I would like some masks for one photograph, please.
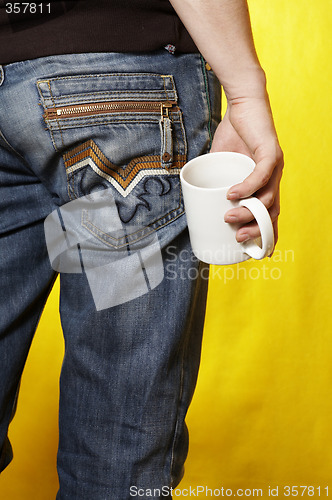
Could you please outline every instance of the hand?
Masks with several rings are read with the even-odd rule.
[[[228,199],[235,200],[253,195],[260,199],[269,211],[273,226],[276,245],[278,237],[278,217],[280,212],[279,195],[279,186],[282,174],[283,164],[283,154],[278,142],[267,95],[259,98],[238,98],[228,102],[227,110],[223,120],[216,130],[212,144],[211,152],[220,151],[232,151],[242,153],[251,157],[256,163],[255,169],[242,183],[232,186],[227,193]],[[259,237],[260,233],[258,225],[254,220],[253,216],[249,210],[243,207],[230,209],[225,215],[225,221],[231,223],[241,223],[240,227],[236,234],[237,241],[242,242]]]

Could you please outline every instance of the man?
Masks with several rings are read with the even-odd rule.
[[[0,88],[1,332],[0,340],[1,372],[1,469],[5,468],[13,457],[6,432],[14,411],[20,378],[33,334],[58,270],[61,274],[60,312],[65,340],[65,352],[60,387],[58,471],[60,484],[57,500],[111,499],[128,500],[132,487],[162,489],[164,499],[181,479],[189,440],[184,420],[194,389],[198,370],[207,288],[206,267],[191,256],[179,180],[179,170],[187,160],[209,151],[233,150],[253,156],[257,168],[244,182],[230,189],[229,198],[235,200],[255,193],[269,209],[277,238],[279,187],[283,162],[270,110],[264,74],[254,48],[246,2],[242,0],[133,0],[124,2],[97,0],[78,2],[53,2],[33,4],[23,13],[21,4],[4,4],[1,9],[0,42],[1,84]],[[259,231],[249,211],[241,207],[227,212],[226,222],[240,222],[237,241],[258,237]],[[220,83],[223,87],[229,104],[224,119],[220,124]],[[189,270],[194,267],[197,279],[192,279]],[[166,272],[171,261],[173,273]]]

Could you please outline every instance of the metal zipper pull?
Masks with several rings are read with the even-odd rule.
[[[169,109],[174,105],[170,102],[166,102],[161,104],[161,117],[160,121],[161,137],[161,164],[163,168],[170,168],[173,163],[173,143],[172,134],[171,121],[169,115]]]

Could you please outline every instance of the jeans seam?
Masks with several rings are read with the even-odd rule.
[[[52,91],[52,90],[49,79],[47,82],[50,94],[54,107],[55,107],[55,103],[54,98]],[[58,118],[56,120],[58,124],[61,139],[63,146],[64,144],[64,142],[61,127]]]
[[[173,474],[175,454],[175,447],[178,436],[179,418],[179,409],[183,394],[184,382],[184,366],[185,348],[185,344],[182,351],[181,362],[181,368],[180,389],[177,404],[176,422],[174,432],[172,447],[171,459],[170,466],[170,483],[173,488],[174,485],[174,479]]]
[[[11,151],[12,152],[16,155],[21,159],[22,159],[25,164],[26,164],[26,161],[22,155],[16,151],[16,150],[8,141],[0,130],[0,137],[8,147]]]
[[[84,75],[74,75],[64,76],[53,78],[51,78],[52,81],[65,80],[78,79],[89,78],[113,76],[131,76],[129,77],[136,76],[151,76],[151,75],[159,77],[172,79],[172,75],[163,75],[159,73],[154,73],[142,72],[130,73],[121,72],[117,73],[103,73]],[[43,81],[49,81],[47,80],[40,80]]]
[[[192,317],[189,317],[184,330],[185,332],[183,341],[183,345],[181,361],[181,370],[180,389],[179,393],[177,409],[176,418],[176,423],[173,440],[172,449],[170,472],[171,486],[173,487],[178,486],[174,482],[175,479],[179,479],[178,484],[182,480],[183,474],[183,470],[180,478],[174,478],[173,474],[175,454],[175,447],[178,436],[178,429],[180,421],[179,418],[179,410],[180,404],[184,395],[185,364],[185,360],[187,351],[189,346],[190,338],[190,330],[192,322]],[[197,302],[197,296],[199,295],[202,281],[203,281],[202,275],[199,273],[199,277],[196,282],[194,292],[191,298],[191,303],[195,305]],[[198,264],[198,270],[200,271],[204,264],[200,261]],[[184,425],[185,423],[186,412],[183,418]],[[190,399],[188,406],[188,408],[191,402]],[[196,386],[197,380],[197,375],[195,384]]]
[[[0,87],[3,84],[5,75],[4,76],[4,72],[3,65],[0,65]]]
[[[201,60],[202,74],[203,72],[204,85],[207,103],[208,111],[208,124],[207,124],[209,139],[209,147],[208,149],[210,150],[212,143],[213,138],[211,128],[212,117],[211,108],[210,98],[209,94],[208,83],[204,57],[200,56]]]
[[[43,93],[41,88],[40,87],[40,83],[46,81],[48,84],[49,86],[49,82],[46,80],[44,81],[37,81],[36,85],[40,96],[41,102],[40,104],[46,109],[46,105]],[[47,122],[46,125],[45,130],[49,130],[52,144],[56,152],[57,151],[58,151],[55,141],[54,135],[52,129],[49,128]]]
[[[150,95],[151,93],[151,97],[154,97],[153,93],[154,94],[160,94],[161,90],[148,90],[148,91],[140,89],[139,91],[131,91],[127,90],[123,91],[114,90],[108,91],[99,91],[83,93],[75,94],[74,95],[78,95],[81,97],[91,96],[92,97],[97,97],[112,94],[138,94]],[[57,100],[71,100],[73,97],[73,94],[65,94],[55,98]]]
[[[75,128],[82,128],[94,126],[114,124],[129,123],[158,123],[158,119],[154,119],[148,120],[147,118],[132,120],[125,119],[121,120],[112,118],[106,121],[95,121],[95,119],[91,119],[91,122],[87,121],[87,117],[80,118],[70,118],[62,119],[62,121],[66,120],[70,122],[67,124],[63,124],[62,128],[60,128],[59,122],[58,125],[59,128],[55,128],[49,125],[48,129],[52,135],[53,131],[60,132],[62,138],[62,131],[65,130]],[[181,120],[179,119],[174,119],[173,122],[182,125]],[[183,130],[182,135],[183,137]]]

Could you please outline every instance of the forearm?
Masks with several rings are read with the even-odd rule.
[[[241,183],[231,187],[228,193],[229,199],[235,200],[255,194],[267,207],[274,225],[275,241],[277,241],[277,225],[279,210],[279,186],[283,165],[283,157],[275,130],[266,87],[265,75],[259,63],[254,45],[246,0],[169,0],[191,35],[198,48],[215,72],[224,89],[228,103],[227,111],[214,136],[211,151],[236,151],[249,155],[255,160],[256,166],[253,172]],[[260,235],[258,226],[253,220],[252,213],[242,207],[231,209],[225,216],[226,222],[237,222],[244,225],[237,232],[238,241],[255,238]]]
[[[265,75],[259,63],[253,40],[249,15],[246,0],[169,0],[191,35],[198,48],[213,69],[222,85],[229,100],[240,97],[262,97],[265,92]]]

